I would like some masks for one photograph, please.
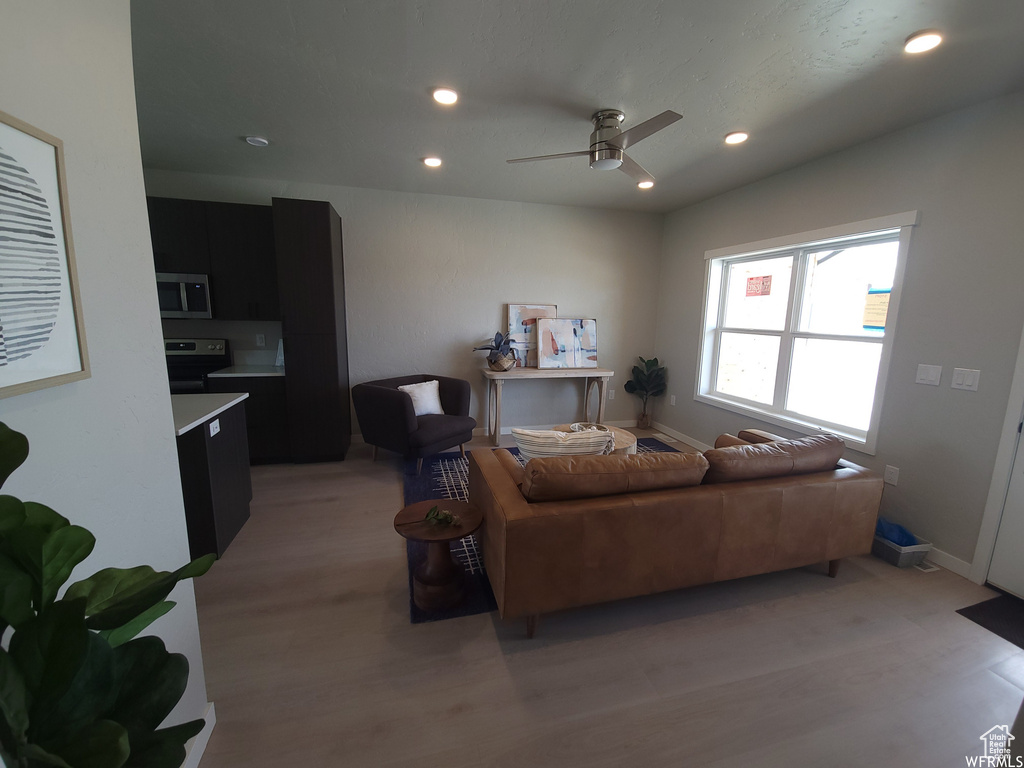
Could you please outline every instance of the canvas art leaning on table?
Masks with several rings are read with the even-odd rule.
[[[542,304],[508,304],[508,330],[513,347],[517,353],[517,367],[538,367],[537,351],[538,347],[537,324],[538,318],[549,317],[553,318],[557,316],[557,306]]]
[[[538,368],[597,368],[597,336],[596,319],[565,318],[539,318],[537,322],[538,346]]]

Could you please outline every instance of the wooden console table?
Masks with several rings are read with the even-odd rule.
[[[499,445],[501,430],[501,409],[502,387],[504,381],[576,378],[584,379],[585,421],[603,422],[605,405],[607,383],[614,375],[614,370],[598,368],[546,369],[517,367],[506,371],[496,371],[484,368],[482,372],[488,384],[487,421],[487,431],[494,445]],[[590,418],[590,397],[592,389],[596,385],[598,392],[598,406],[596,419]]]

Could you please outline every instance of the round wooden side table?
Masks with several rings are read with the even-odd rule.
[[[453,559],[450,548],[450,542],[465,537],[478,529],[482,522],[482,514],[472,505],[467,502],[447,499],[436,499],[418,502],[405,507],[396,515],[394,523],[395,529],[400,535],[409,540],[427,543],[427,559],[415,571],[413,581],[413,599],[416,606],[425,611],[435,611],[452,607],[462,599],[464,592],[463,571]],[[425,521],[426,514],[434,506],[449,511],[460,518],[460,524],[452,526],[433,525]]]
[[[603,425],[614,435],[615,441],[612,453],[617,455],[624,454],[632,455],[637,453],[637,439],[635,435],[627,430],[611,426]],[[552,428],[556,431],[571,432],[571,424],[561,424]]]

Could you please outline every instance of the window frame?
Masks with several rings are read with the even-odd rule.
[[[694,400],[806,434],[829,432],[840,435],[849,447],[874,456],[887,381],[912,230],[919,220],[918,210],[760,241],[706,251],[702,319],[694,391]],[[840,244],[859,245],[894,237],[898,244],[896,266],[883,335],[880,340],[870,336],[822,333],[798,330],[806,276],[806,257],[800,258],[801,252]],[[785,406],[793,360],[794,341],[805,338],[881,344],[881,351],[869,427],[864,431],[787,411]],[[782,330],[747,329],[724,326],[727,264],[787,255],[794,257],[785,322]],[[719,339],[723,332],[773,336],[780,339],[773,404],[765,404],[718,392],[714,389],[718,372]]]

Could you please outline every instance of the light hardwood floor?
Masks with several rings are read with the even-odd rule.
[[[503,623],[495,613],[417,625],[409,624],[405,542],[393,530],[393,515],[402,505],[401,463],[386,453],[374,464],[368,445],[354,445],[345,463],[254,467],[252,516],[221,560],[196,585],[208,694],[216,705],[217,721],[201,768],[360,766],[965,766],[965,755],[981,754],[980,735],[997,724],[1011,724],[1024,695],[1024,652],[953,612],[995,594],[946,571],[902,570],[868,556],[844,561],[836,580],[825,577],[824,565],[544,616],[535,639],[526,640],[523,622]],[[488,448],[482,437],[470,447]]]

